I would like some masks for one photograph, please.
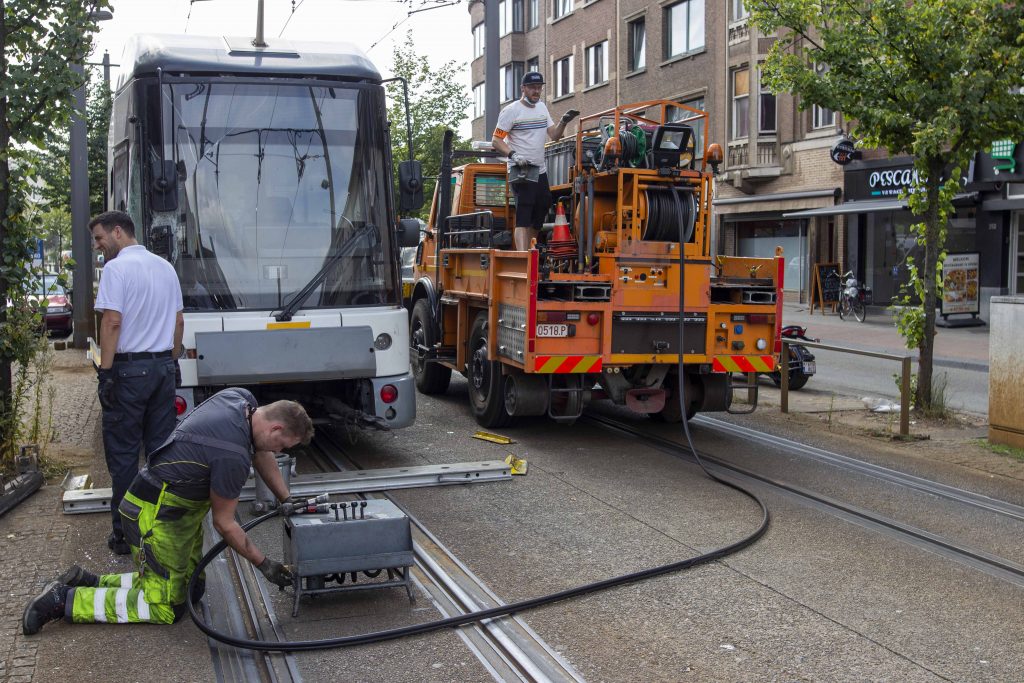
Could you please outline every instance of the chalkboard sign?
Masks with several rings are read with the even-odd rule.
[[[817,263],[814,267],[814,282],[810,309],[813,314],[815,302],[823,311],[825,305],[829,304],[834,308],[839,301],[842,287],[842,279],[839,272],[839,264],[833,263]]]

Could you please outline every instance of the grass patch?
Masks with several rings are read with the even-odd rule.
[[[992,443],[987,439],[978,439],[977,443],[984,448],[996,454],[1008,457],[1019,462],[1024,462],[1024,448],[1019,448],[1003,444]]]

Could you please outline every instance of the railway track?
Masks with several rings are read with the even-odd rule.
[[[519,617],[510,616],[456,628],[458,637],[496,681],[549,682],[579,682],[584,680],[567,661],[552,649]],[[252,565],[232,552],[225,552],[207,571],[211,594],[238,598],[218,601],[216,610],[204,609],[204,617],[219,630],[246,638],[284,642],[288,636],[277,617],[265,583]],[[408,510],[392,500],[409,516],[412,529],[415,563],[412,572],[413,582],[421,595],[426,595],[443,618],[503,605],[502,600],[494,593]],[[295,657],[288,653],[269,653],[241,650],[211,641],[210,647],[219,683],[262,681],[273,683],[297,682],[302,680]],[[341,438],[320,430],[307,451],[306,460],[325,473],[360,469],[347,453]],[[207,548],[221,539],[207,521]],[[359,497],[389,497],[384,494],[370,494]]]
[[[1024,588],[1024,566],[1013,561],[832,497],[735,465],[700,451],[700,458],[712,473],[741,483],[766,488],[835,516],[969,566],[991,576]],[[917,491],[922,491],[955,503],[983,510],[1017,521],[1024,521],[1024,507],[867,463],[785,439],[764,434],[719,420],[700,416],[694,422],[728,434],[762,443],[808,459],[837,466]],[[581,419],[610,432],[629,437],[670,455],[695,462],[694,454],[687,446],[668,438],[652,435],[638,426],[589,411]]]

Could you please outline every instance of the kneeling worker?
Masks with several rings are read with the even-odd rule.
[[[497,151],[508,157],[508,177],[516,200],[514,240],[515,249],[521,251],[529,249],[531,240],[537,236],[552,203],[544,154],[544,145],[548,137],[554,140],[561,138],[567,124],[580,114],[577,110],[567,110],[556,125],[540,97],[544,81],[539,71],[526,72],[522,79],[520,99],[512,103],[500,112],[491,143]]]
[[[74,623],[174,623],[186,613],[187,584],[202,555],[203,536],[202,523],[207,511],[212,509],[213,525],[231,548],[257,566],[269,581],[281,587],[292,584],[292,575],[281,563],[269,558],[253,544],[235,519],[235,509],[252,465],[280,502],[290,497],[275,459],[275,453],[310,441],[313,433],[312,422],[300,404],[282,400],[259,408],[253,395],[243,388],[224,389],[200,405],[178,425],[167,441],[149,456],[148,463],[135,478],[118,508],[138,570],[132,573],[97,576],[74,565],[29,603],[23,615],[23,633],[36,634],[46,622],[62,618]]]

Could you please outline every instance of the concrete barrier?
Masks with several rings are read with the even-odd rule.
[[[1021,336],[1024,331],[1024,296],[992,296],[990,301],[989,394],[989,441],[1024,449],[1024,341]]]

